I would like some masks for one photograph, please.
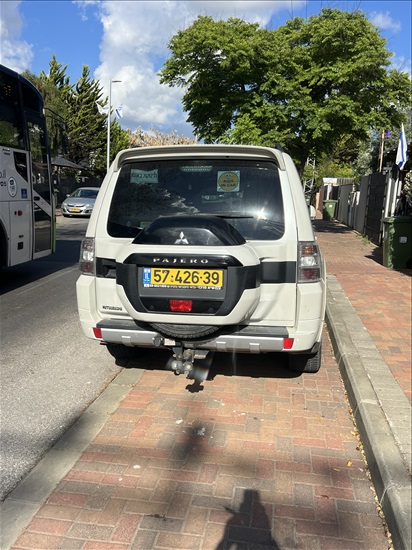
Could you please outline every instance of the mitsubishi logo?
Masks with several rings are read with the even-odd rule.
[[[184,245],[189,244],[189,243],[185,236],[183,232],[180,232],[179,239],[176,240],[174,244],[180,244]]]

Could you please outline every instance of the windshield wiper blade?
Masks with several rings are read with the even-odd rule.
[[[234,214],[219,214],[217,213],[212,215],[222,218],[237,219],[254,219],[254,216],[250,215]]]

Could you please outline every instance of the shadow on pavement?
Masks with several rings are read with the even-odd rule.
[[[12,267],[3,269],[0,273],[0,295],[4,294],[30,283],[79,263],[81,239],[77,240],[56,240],[56,252],[49,256],[28,262]]]
[[[349,233],[353,231],[353,229],[338,222],[333,220],[316,220],[313,222],[316,232],[343,233]]]
[[[280,353],[271,353],[252,356],[250,354],[220,353],[210,352],[205,360],[195,360],[195,366],[202,366],[208,373],[204,381],[213,381],[216,376],[223,376],[228,377],[235,376],[253,378],[291,379],[301,377],[301,373],[291,371],[288,366],[288,359],[286,354]],[[116,361],[117,365],[127,369],[131,369],[135,368],[149,370],[160,370],[171,371],[166,367],[172,354],[172,352],[163,349],[159,350],[147,349],[139,359],[128,361]],[[203,390],[203,386],[199,383],[192,379],[188,378],[190,382],[186,388],[189,393],[196,393]],[[186,377],[185,373],[179,376]]]
[[[238,510],[233,510],[227,507],[224,509],[233,516],[227,521],[223,537],[216,548],[216,550],[228,550],[232,548],[238,548],[244,544],[252,545],[252,548],[276,549],[280,550],[280,548],[272,536],[271,529],[271,521],[260,498],[259,491],[252,489],[237,489],[243,493],[241,502]]]

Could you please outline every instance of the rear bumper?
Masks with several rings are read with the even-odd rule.
[[[281,327],[258,327],[248,326],[246,327],[233,327],[229,330],[225,329],[224,333],[220,332],[203,339],[189,340],[179,340],[186,349],[199,349],[222,352],[253,353],[279,352],[284,351],[284,339],[289,337],[288,329]],[[132,320],[120,320],[114,319],[99,322],[96,327],[101,330],[103,343],[152,348],[169,348],[176,345],[176,339],[168,338],[153,330],[139,326]],[[312,350],[313,341],[307,349]],[[296,351],[292,349],[287,351]]]

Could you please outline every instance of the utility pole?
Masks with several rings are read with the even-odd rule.
[[[384,153],[384,148],[385,132],[386,131],[382,130],[381,139],[380,151],[379,160],[379,172],[382,172],[383,159]]]
[[[110,163],[110,139],[111,119],[111,105],[112,107],[111,98],[111,87],[112,83],[119,83],[123,81],[117,80],[110,80],[109,87],[109,104],[108,108],[107,129],[107,172],[109,171]]]

